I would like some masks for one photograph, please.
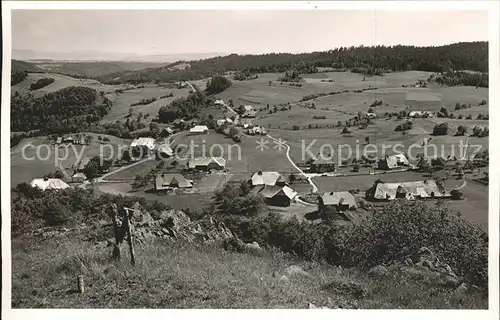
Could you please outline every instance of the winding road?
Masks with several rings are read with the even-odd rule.
[[[317,186],[314,183],[310,177],[301,170],[295,162],[291,159],[290,154],[290,146],[283,140],[279,140],[275,138],[268,134],[267,137],[276,142],[280,141],[279,142],[286,146],[287,150],[286,152],[286,156],[288,160],[292,165],[295,168],[305,177],[306,177],[309,183],[312,187],[313,189],[313,193],[317,192],[318,190]],[[232,113],[238,115],[238,113],[228,105],[224,103],[225,107]],[[311,204],[300,200],[300,202],[303,202],[303,204],[307,205],[311,205]]]

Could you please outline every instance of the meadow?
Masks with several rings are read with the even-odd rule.
[[[89,145],[85,146],[75,145],[67,147],[57,147],[45,136],[24,139],[15,147],[11,151],[11,188],[22,182],[30,183],[32,179],[42,177],[46,174],[60,170],[56,163],[56,158],[61,159],[61,165],[66,169],[70,169],[77,164],[77,160],[86,157],[100,156],[102,147],[102,156],[117,158],[119,147],[130,145],[131,140],[118,138],[110,135],[89,133],[82,133],[93,137],[93,142]],[[100,137],[109,139],[105,146],[100,144],[97,139]],[[71,176],[72,170],[67,170]]]
[[[31,92],[36,96],[42,96],[47,93],[54,92],[67,87],[74,86],[80,86],[92,88],[98,91],[111,92],[124,87],[123,85],[109,85],[103,84],[96,80],[90,79],[78,79],[65,75],[53,73],[29,73],[26,79],[12,86],[11,89],[13,95],[17,90],[21,93]],[[43,78],[50,78],[54,79],[54,82],[44,87],[34,91],[30,91],[30,85]]]
[[[133,308],[236,308],[303,309],[308,307],[308,303],[333,308],[389,309],[394,308],[462,308],[466,309],[487,308],[487,300],[482,293],[464,293],[457,291],[440,290],[434,286],[399,276],[379,279],[359,271],[315,263],[302,262],[290,256],[273,251],[260,253],[236,253],[225,251],[215,245],[202,246],[164,240],[148,244],[136,245],[137,264],[132,269],[126,261],[117,264],[109,259],[111,249],[94,245],[84,240],[85,236],[73,232],[57,237],[57,241],[24,237],[13,239],[12,262],[12,308]],[[288,276],[287,280],[280,280],[286,266],[295,264],[307,271],[311,276]],[[82,275],[85,280],[86,289],[84,294],[78,294],[76,288],[76,275]]]

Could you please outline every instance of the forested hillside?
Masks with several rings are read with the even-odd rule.
[[[292,69],[305,73],[314,72],[316,67],[324,67],[349,70],[370,75],[386,72],[414,70],[437,72],[444,72],[452,70],[470,70],[482,72],[488,72],[488,42],[468,42],[435,47],[396,46],[356,47],[343,47],[327,51],[300,54],[278,53],[255,55],[239,55],[235,54],[190,62],[192,67],[184,70],[168,71],[168,67],[146,69],[134,72],[112,74],[98,78],[103,82],[112,83],[129,82],[133,83],[153,81],[179,81],[204,78],[217,73],[236,70],[242,70],[254,73],[275,72],[283,72]]]
[[[83,130],[88,127],[88,125],[101,119],[111,109],[111,102],[104,97],[97,94],[96,90],[85,87],[68,87],[58,91],[36,98],[31,95],[22,95],[14,96],[11,101],[11,131],[23,131],[40,130],[41,133],[53,133],[76,132]]]
[[[43,70],[30,63],[22,61],[16,60],[11,60],[11,85],[14,85],[22,81],[26,78],[28,72],[42,72]]]

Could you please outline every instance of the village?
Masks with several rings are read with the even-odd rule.
[[[325,4],[303,3],[312,10],[298,10],[300,3],[287,10],[274,10],[268,2],[255,11],[227,4],[209,10],[205,5],[189,4],[204,9],[188,10],[180,2],[167,9],[144,4],[144,10],[118,10],[118,6],[106,6],[107,10],[57,10],[55,3],[45,10],[26,10],[7,3],[6,35],[13,36],[6,44],[6,65],[10,70],[10,96],[4,100],[2,119],[10,122],[10,164],[4,175],[10,189],[2,231],[6,231],[7,295],[12,309],[124,308],[179,309],[487,309],[491,309],[494,240],[491,236],[498,210],[489,188],[495,172],[490,170],[489,118],[496,101],[489,91],[496,43],[487,40],[492,28],[493,8],[477,10],[388,10],[373,3],[370,9],[343,10],[328,9]],[[354,37],[345,30],[356,30]]]
[[[251,144],[249,138],[269,137],[267,128],[252,123],[258,112],[250,105],[242,105],[237,112],[221,99],[215,99],[214,105],[228,110],[229,116],[215,120],[216,128],[210,129],[204,125],[178,119],[161,130],[160,138],[140,137],[133,140],[125,151],[115,159],[106,159],[103,166],[99,157],[85,157],[67,169],[61,166],[58,175],[32,179],[31,186],[46,190],[58,190],[73,187],[85,188],[90,186],[125,194],[114,186],[132,185],[131,194],[145,194],[150,199],[164,200],[168,203],[177,196],[190,196],[193,200],[185,200],[195,203],[197,195],[222,189],[225,184],[243,181],[249,185],[251,194],[261,196],[269,207],[288,216],[323,218],[334,211],[335,219],[346,222],[355,222],[363,218],[366,210],[390,201],[439,200],[463,200],[460,190],[464,185],[460,182],[465,173],[480,172],[477,168],[487,166],[482,158],[472,156],[458,165],[457,158],[427,160],[422,156],[411,164],[405,153],[380,156],[372,155],[350,158],[339,163],[334,158],[321,155],[313,157],[302,163],[295,163],[288,158],[295,170],[285,171],[269,171],[264,168],[255,171],[247,172],[234,165],[235,161],[228,162],[223,156],[204,155],[193,157],[193,150],[180,149],[177,141],[179,136],[192,142],[194,136],[197,140],[215,136],[230,138],[234,144]],[[104,144],[110,139],[100,137],[93,139],[91,135],[78,134],[55,137],[54,145],[60,148],[67,148],[72,145],[87,146],[93,143]],[[368,177],[378,177],[370,187],[340,190],[335,180],[330,180],[334,185],[328,188],[320,179],[339,179],[350,176],[355,178]],[[136,176],[132,182],[126,182],[118,176],[147,162],[151,171],[145,176]],[[408,119],[435,116],[429,111],[413,111],[408,113]],[[423,178],[410,181],[399,181],[396,173],[412,172],[411,176]],[[449,170],[456,179],[457,183],[446,181]],[[367,119],[377,118],[375,113],[365,113]],[[184,155],[183,160],[179,160],[179,155]],[[445,178],[441,173],[446,171]],[[166,201],[165,194],[170,196]],[[258,157],[259,153],[251,155]]]

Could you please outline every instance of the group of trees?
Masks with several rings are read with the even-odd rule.
[[[460,71],[453,71],[451,70],[440,75],[435,76],[432,80],[438,83],[450,86],[454,86],[461,85],[468,86],[483,87],[488,88],[489,84],[489,76],[487,72],[481,73],[475,73]]]
[[[304,259],[327,262],[337,266],[367,269],[376,265],[389,264],[415,254],[423,247],[429,248],[445,262],[449,264],[456,273],[475,285],[487,287],[488,241],[479,228],[448,209],[420,201],[405,204],[393,203],[381,209],[374,209],[370,217],[357,224],[343,226],[333,223],[326,216],[322,223],[314,224],[294,218],[284,218],[278,213],[267,214],[260,197],[248,195],[245,184],[235,184],[218,193],[215,198],[214,205],[217,210],[209,210],[223,219],[226,224],[245,242],[257,241],[260,245],[273,247]]]
[[[436,124],[433,129],[433,133],[432,134],[436,136],[441,135],[446,135],[448,134],[448,130],[449,128],[448,123],[444,122],[445,123]]]
[[[55,80],[52,78],[42,78],[35,82],[30,85],[30,90],[34,91],[44,87],[54,82]]]
[[[396,126],[395,131],[404,131],[411,130],[413,127],[413,123],[410,121],[405,121],[405,122]]]
[[[102,117],[108,113],[111,107],[111,103],[107,98],[98,96],[96,90],[85,87],[68,87],[58,91],[49,93],[41,97],[35,97],[29,94],[11,98],[11,131],[25,131],[38,130],[42,133],[60,133],[79,132],[88,129],[91,124],[99,121]]]
[[[147,105],[156,101],[158,99],[155,97],[151,97],[153,98],[147,98],[149,99],[144,98],[142,99],[138,102],[132,103],[130,106],[132,107],[140,105]]]
[[[201,91],[197,89],[187,97],[180,98],[173,101],[168,105],[161,107],[158,113],[159,121],[166,123],[171,122],[177,119],[191,119],[197,117],[200,111],[200,109],[205,108],[211,103]]]
[[[297,70],[294,70],[290,71],[286,71],[284,75],[278,78],[278,81],[285,82],[301,82],[302,80],[302,78]]]
[[[234,76],[234,80],[240,81],[257,79],[258,78],[258,74],[251,73],[250,71],[246,70],[242,71],[240,71],[236,72]]]
[[[474,126],[474,127],[472,130],[472,136],[479,137],[484,137],[489,136],[489,129],[488,127],[484,127]]]
[[[224,76],[217,75],[213,77],[208,81],[208,82],[205,90],[206,94],[210,95],[219,93],[225,90],[231,86],[232,82]]]
[[[335,95],[344,93],[348,93],[352,92],[357,93],[361,93],[367,91],[373,90],[377,90],[379,88],[373,87],[369,87],[367,88],[352,90],[346,89],[342,90],[329,92],[319,93],[310,94],[303,97],[302,97],[301,101],[303,102],[316,99],[317,98],[331,95]]]
[[[91,158],[89,162],[87,163],[83,169],[83,172],[88,179],[91,180],[106,172],[108,172],[110,168],[113,164],[113,161],[110,159],[102,159],[98,156],[94,156],[96,157]]]
[[[245,182],[239,182],[235,183],[227,183],[222,190],[216,191],[213,200],[213,205],[212,212],[223,212],[224,214],[237,215],[247,217],[256,216],[256,215],[267,211],[267,207],[262,196],[251,193],[251,186]]]
[[[11,73],[11,85],[15,85],[23,81],[27,76],[27,72],[22,70],[17,70],[13,69]]]
[[[153,218],[158,217],[161,211],[169,209],[167,205],[161,202],[153,201],[155,202],[147,201],[143,198],[127,196],[128,197],[105,194],[95,197],[91,188],[87,190],[79,188],[70,188],[53,192],[44,192],[37,188],[32,187],[27,183],[21,183],[12,190],[12,209],[11,229],[14,236],[26,232],[30,232],[42,227],[55,226],[71,225],[83,223],[90,224],[109,219],[107,209],[110,204],[125,205],[132,208],[135,202],[139,202],[143,208],[149,212]]]
[[[383,72],[417,70],[441,73],[453,70],[470,70],[482,72],[488,72],[488,42],[466,42],[448,45],[429,47],[403,46],[376,46],[342,47],[331,50],[318,52],[294,54],[286,53],[276,53],[256,55],[240,55],[234,54],[195,61],[190,61],[190,67],[183,70],[169,70],[169,66],[158,68],[152,68],[129,72],[108,74],[97,79],[107,83],[121,83],[125,82],[134,83],[159,81],[163,82],[182,81],[204,78],[229,71],[240,71],[254,73],[283,73],[289,70],[296,70],[300,73],[316,73],[318,67],[334,68],[341,70],[350,70],[368,75],[379,75]],[[472,85],[477,85],[477,76],[474,81],[471,80]]]

